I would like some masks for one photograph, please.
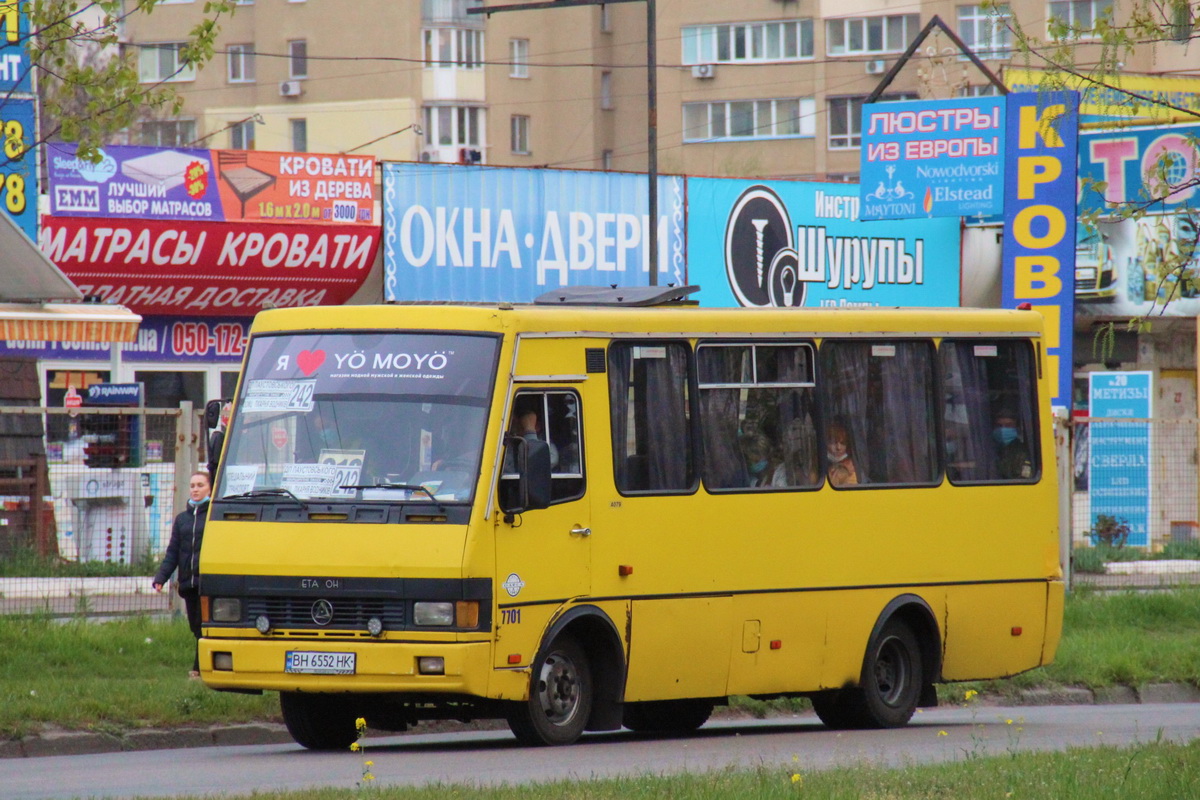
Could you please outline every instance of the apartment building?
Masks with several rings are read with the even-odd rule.
[[[181,115],[144,121],[134,136],[139,143],[179,145],[201,139],[206,147],[369,153],[386,160],[417,160],[640,171],[648,165],[647,4],[634,2],[469,15],[482,0],[356,0],[243,0],[223,26],[216,59],[200,73],[179,68],[178,45],[202,12],[201,0],[168,0],[151,15],[133,14],[125,23],[125,39],[139,54],[144,79],[176,82],[185,102]],[[1038,66],[1038,57],[1012,56],[1012,35],[982,4],[935,0],[742,0],[736,4],[699,0],[656,2],[657,101],[655,113],[660,171],[691,174],[852,179],[858,174],[861,104],[935,14],[998,75],[1010,63]],[[896,99],[945,97],[993,92],[988,76],[960,55],[947,35],[934,32],[890,84],[884,97]],[[1011,0],[1007,11],[1028,32],[1044,38],[1051,16],[1082,26],[1129,9],[1115,0]],[[1200,75],[1199,44],[1188,44],[1184,27],[1180,40],[1142,47],[1122,60],[1126,72],[1162,75]],[[1077,65],[1085,72],[1099,59],[1098,46],[1076,47]],[[516,0],[488,0],[487,6],[510,5]]]

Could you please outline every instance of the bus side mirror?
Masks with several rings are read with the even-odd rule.
[[[549,507],[551,494],[551,461],[549,444],[541,440],[516,436],[505,436],[506,450],[499,494],[500,510],[507,516]]]
[[[210,430],[217,428],[220,421],[221,412],[224,400],[215,399],[207,402],[205,406],[204,417],[206,428]]]

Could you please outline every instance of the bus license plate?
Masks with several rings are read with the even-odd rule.
[[[354,674],[356,670],[356,653],[350,652],[287,651],[285,659],[285,672],[290,673],[323,674]]]

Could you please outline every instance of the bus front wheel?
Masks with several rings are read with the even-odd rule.
[[[296,742],[306,748],[314,750],[337,750],[346,749],[357,740],[356,713],[350,702],[343,696],[281,692],[280,697],[281,712],[287,729]]]
[[[594,697],[594,691],[590,666],[584,652],[572,638],[561,638],[556,641],[535,661],[528,700],[513,705],[507,719],[510,728],[520,742],[527,745],[561,745],[573,743],[582,735],[590,716]]]
[[[914,713],[920,696],[923,677],[921,656],[916,638],[907,623],[893,618],[887,622],[871,642],[864,660],[862,686],[818,693],[810,697],[818,717],[832,729],[874,728],[890,728],[904,726]]]

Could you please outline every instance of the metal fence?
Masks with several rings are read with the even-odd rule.
[[[41,422],[45,450],[23,459],[0,461],[0,561],[4,561],[0,584],[0,614],[26,613],[108,615],[169,611],[172,607],[172,594],[152,592],[149,576],[168,545],[173,517],[186,501],[185,477],[206,459],[202,420],[189,403],[178,409],[0,407],[0,415],[16,415]]]
[[[1200,583],[1200,550],[1198,498],[1197,437],[1200,421],[1193,418],[1118,419],[1114,418],[1075,418],[1071,424],[1069,484],[1061,490],[1070,493],[1072,579],[1075,584],[1112,588],[1146,588]]]
[[[0,578],[0,614],[107,615],[168,612],[175,607],[174,594],[152,592],[149,577],[167,546],[173,517],[186,503],[185,477],[208,459],[202,415],[187,404],[181,409],[73,409],[0,406],[0,415],[35,416],[44,426],[45,453],[0,463],[0,559],[6,567]],[[1147,588],[1200,583],[1200,478],[1197,471],[1198,419],[1138,419],[1076,418],[1060,431],[1059,474],[1068,476],[1061,488],[1064,513],[1064,555],[1069,556],[1071,585],[1110,588]]]

